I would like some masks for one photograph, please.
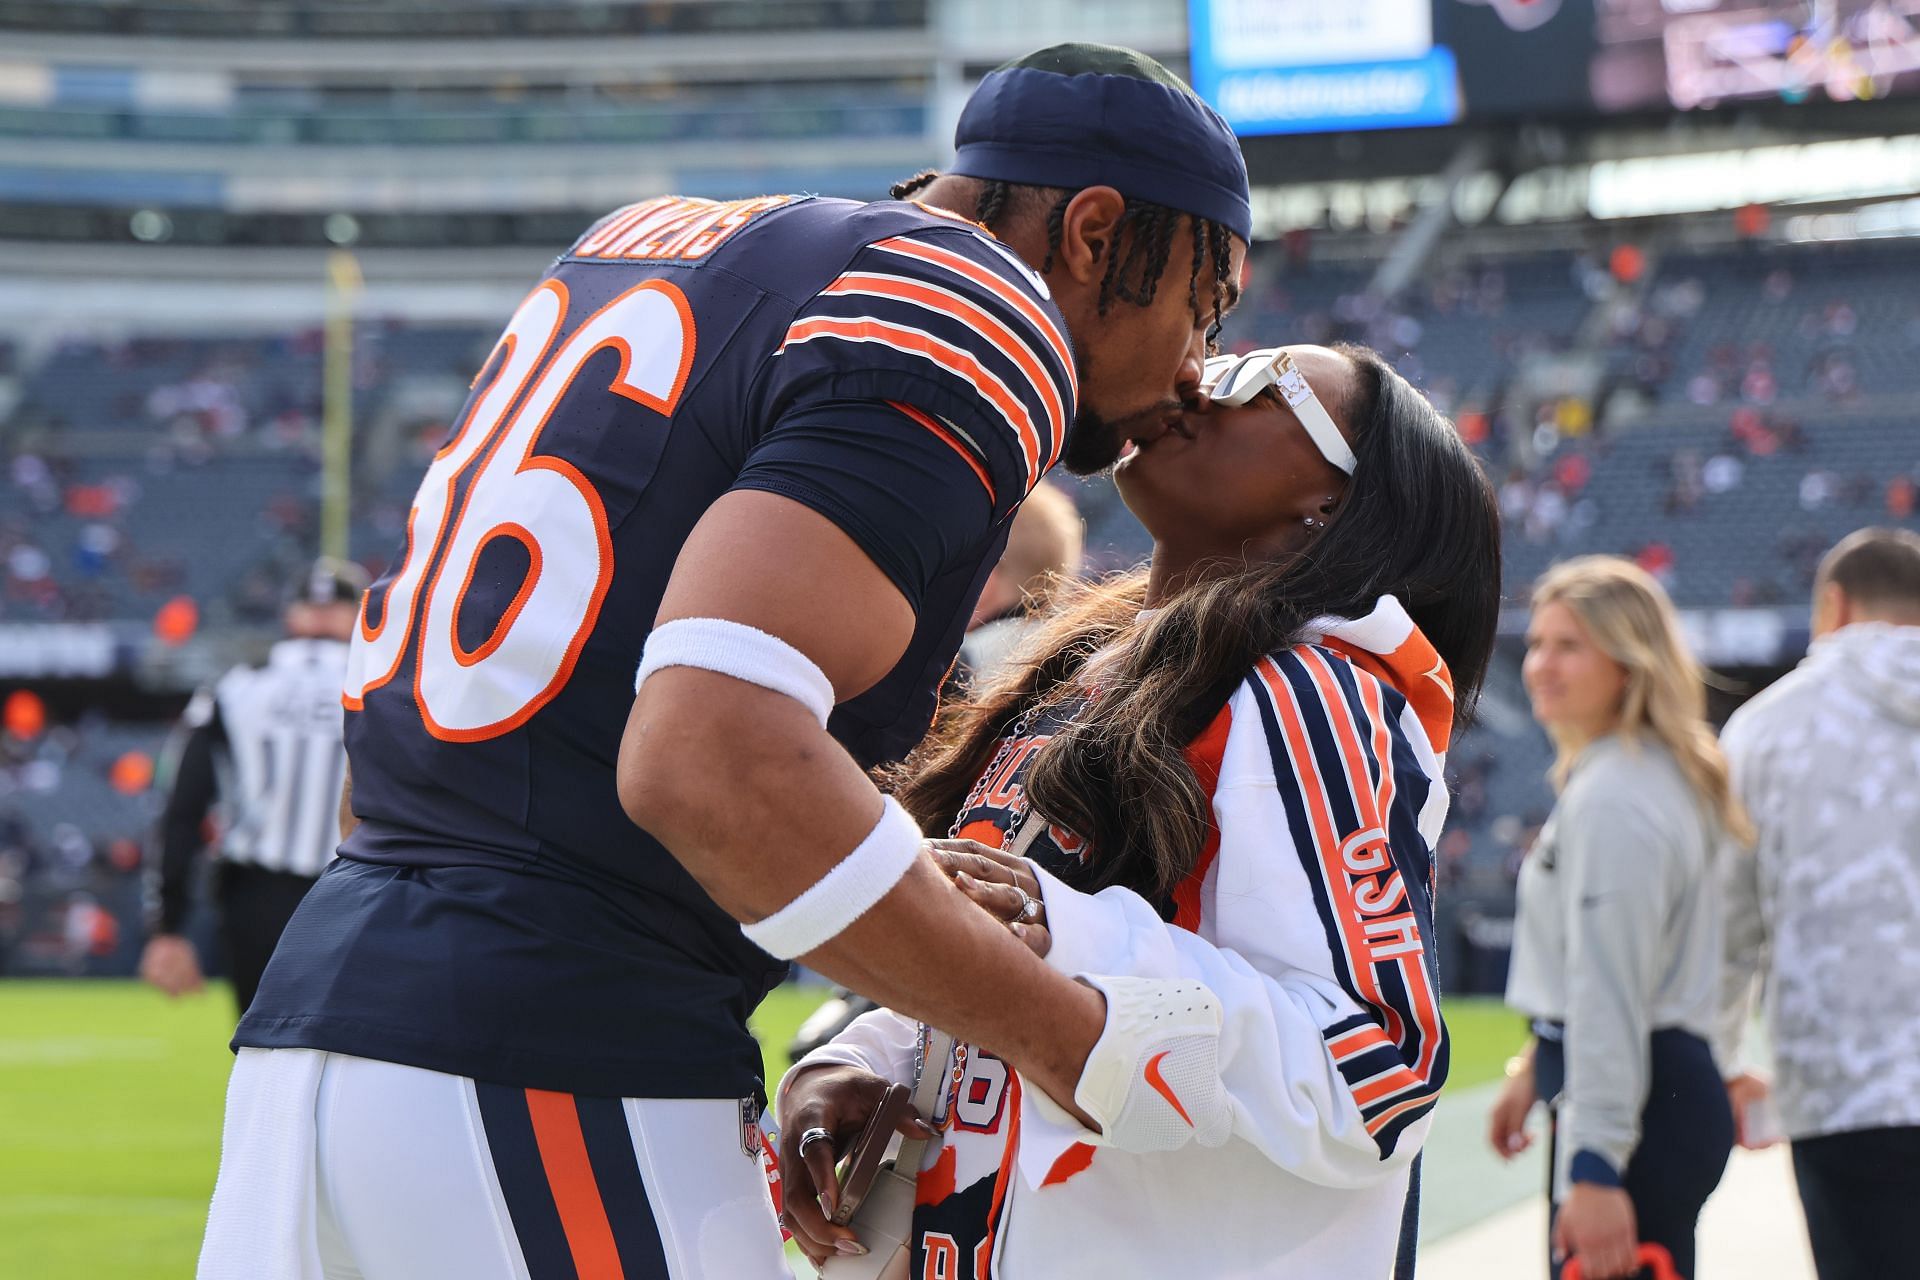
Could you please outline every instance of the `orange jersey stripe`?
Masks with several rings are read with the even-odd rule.
[[[1077,367],[1067,338],[1049,316],[1021,290],[1003,277],[969,258],[940,247],[905,238],[896,238],[875,243],[874,248],[942,266],[988,290],[1015,309],[1041,333],[1066,372],[1069,389],[1078,398]],[[1052,461],[1056,461],[1063,441],[1056,439]]]
[[[833,295],[866,295],[893,298],[922,305],[934,313],[962,319],[1021,370],[1043,402],[1052,424],[1052,438],[1059,439],[1067,429],[1066,409],[1059,390],[1031,350],[1014,331],[989,312],[956,293],[920,281],[875,273],[856,272],[843,275],[821,292]],[[1039,441],[1032,441],[1035,456],[1039,455]]]
[[[871,318],[814,317],[791,325],[782,347],[818,337],[836,337],[851,341],[874,341],[926,357],[945,369],[966,379],[992,403],[1020,440],[1026,464],[1026,487],[1030,490],[1042,474],[1037,449],[1038,436],[1027,409],[1004,383],[966,352],[925,332]]]
[[[574,1098],[571,1094],[532,1089],[525,1090],[536,1142],[577,1273],[599,1280],[624,1280],[624,1271],[589,1158]]]
[[[898,401],[887,401],[889,405],[928,430],[962,458],[980,481],[985,489],[991,505],[997,505],[997,494],[991,478],[974,454],[937,420],[914,407]]]

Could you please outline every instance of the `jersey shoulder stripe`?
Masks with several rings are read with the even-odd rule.
[[[898,273],[850,271],[825,288],[823,294],[895,300],[918,306],[938,316],[953,316],[974,327],[980,337],[991,343],[1019,369],[1043,401],[1052,441],[1062,440],[1067,424],[1067,411],[1061,388],[1024,337],[996,315],[952,289],[920,279]],[[1038,438],[1023,442],[1032,446],[1036,460],[1039,456]],[[1045,466],[1051,466],[1055,458],[1049,453]]]
[[[995,461],[1003,492],[1017,487],[1022,496],[1057,461],[1075,412],[1076,372],[1064,327],[1039,277],[980,231],[965,224],[920,226],[903,232],[896,223],[877,238],[858,247],[842,269],[813,292],[791,318],[779,349],[783,356],[801,343],[832,344],[877,340],[914,359],[890,362],[898,375],[939,386],[922,409],[972,428]],[[849,359],[823,351],[813,362],[847,369]],[[905,391],[884,398],[913,401]]]
[[[987,290],[1013,308],[1037,332],[1065,371],[1070,389],[1077,394],[1077,370],[1070,343],[1061,327],[1040,303],[1051,300],[1044,283],[1031,268],[1014,261],[1011,251],[991,241],[984,246],[1007,264],[998,271],[941,244],[901,235],[873,244],[875,250],[931,266]],[[1017,285],[1006,269],[1013,266],[1023,277]]]
[[[990,404],[1017,439],[1025,461],[1024,491],[1030,490],[1042,474],[1040,437],[1033,410],[1021,400],[1020,395],[971,351],[915,325],[885,315],[869,313],[847,316],[811,316],[791,324],[781,345],[781,354],[798,345],[821,340],[846,343],[872,343],[928,361],[942,374],[962,379]]]

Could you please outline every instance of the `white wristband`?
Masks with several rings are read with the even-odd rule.
[[[636,694],[649,676],[666,667],[685,666],[716,672],[781,693],[803,704],[824,728],[835,703],[833,687],[823,671],[801,651],[775,636],[739,622],[716,618],[680,618],[654,628],[646,641],[634,684]]]
[[[792,959],[820,947],[845,930],[902,879],[919,854],[923,835],[912,819],[892,797],[887,797],[881,818],[864,840],[828,873],[784,907],[758,922],[741,926],[746,938],[779,959]]]

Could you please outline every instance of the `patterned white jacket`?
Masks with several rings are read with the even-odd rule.
[[[1726,881],[1726,962],[1717,1058],[1731,1073],[1756,977],[1764,979],[1776,1071],[1775,1094],[1788,1137],[1799,1138],[1869,1128],[1920,1125],[1920,628],[1862,622],[1818,640],[1800,666],[1738,710],[1723,733],[1737,791],[1759,829],[1758,848],[1721,859]]]

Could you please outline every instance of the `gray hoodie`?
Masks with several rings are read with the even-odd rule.
[[[1713,1035],[1720,966],[1719,902],[1713,865],[1725,840],[1716,818],[1697,797],[1671,753],[1658,741],[1607,736],[1580,753],[1550,819],[1522,865],[1506,1003],[1524,1014],[1565,1024],[1565,1084],[1557,1106],[1559,1130],[1556,1197],[1564,1191],[1573,1154],[1592,1150],[1623,1173],[1640,1139],[1640,1122],[1651,1081],[1650,1038],[1655,1030],[1678,1027],[1705,1039]]]
[[[1717,1056],[1730,1070],[1747,1016],[1755,977],[1764,979],[1776,1070],[1775,1094],[1788,1137],[1800,1138],[1859,1129],[1920,1124],[1920,628],[1863,622],[1819,640],[1799,666],[1736,713],[1723,732],[1736,788],[1760,831],[1757,850],[1725,857],[1726,960]]]

